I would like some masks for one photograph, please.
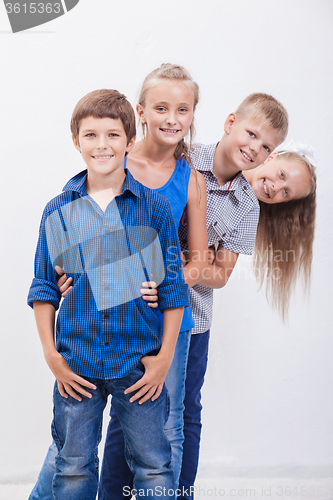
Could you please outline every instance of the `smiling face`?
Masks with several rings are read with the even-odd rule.
[[[157,85],[148,90],[144,107],[140,104],[136,107],[141,123],[147,126],[148,135],[156,144],[174,146],[185,137],[189,130],[194,114],[194,93],[184,82],[170,81],[161,79]]]
[[[108,118],[109,117],[99,118],[90,116],[81,120],[78,138],[73,137],[74,146],[82,153],[82,157],[86,164],[88,169],[88,175],[90,178],[98,176],[110,176],[123,170],[123,165],[125,153],[129,151],[134,146],[135,137],[129,143],[121,120]]]
[[[301,198],[307,195],[309,191],[311,182],[311,175],[306,165],[300,161],[296,160],[291,161],[286,159],[281,155],[274,153],[264,163],[254,170],[251,185],[256,196],[259,200],[269,204],[279,203]]]
[[[280,142],[280,138],[278,132],[268,127],[266,123],[260,123],[257,121],[245,118],[239,118],[233,113],[228,116],[224,126],[225,136],[225,150],[227,157],[227,161],[235,167],[235,170],[247,170],[255,168],[265,161],[267,157],[271,154]]]

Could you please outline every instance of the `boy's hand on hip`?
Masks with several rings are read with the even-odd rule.
[[[82,401],[82,397],[77,393],[79,393],[86,397],[91,398],[92,394],[84,389],[84,387],[91,389],[96,389],[96,386],[74,372],[69,366],[61,354],[56,351],[50,357],[46,358],[47,363],[57,380],[58,388],[61,395],[66,399],[70,396],[79,401]]]
[[[136,383],[124,391],[125,395],[135,391],[139,391],[130,399],[131,403],[139,399],[138,403],[141,404],[150,399],[154,401],[159,397],[162,391],[165,378],[167,374],[170,364],[171,363],[167,361],[158,356],[144,356],[141,360],[145,368],[145,373]]]

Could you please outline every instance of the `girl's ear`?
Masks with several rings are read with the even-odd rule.
[[[134,136],[129,142],[126,147],[126,151],[127,153],[131,151],[135,144],[136,137]]]
[[[232,127],[236,119],[236,115],[234,113],[230,113],[227,118],[224,124],[224,130],[226,134],[229,134]]]
[[[278,154],[278,152],[273,152],[275,153],[272,153],[268,156],[264,162],[264,164],[270,161],[275,158]]]
[[[139,119],[142,124],[146,124],[146,119],[144,113],[144,109],[141,104],[137,104],[136,109],[137,113],[139,117]]]
[[[74,136],[73,134],[72,136],[72,140],[75,147],[80,153],[81,151],[80,145],[79,143],[75,137]]]

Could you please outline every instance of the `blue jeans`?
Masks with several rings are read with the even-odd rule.
[[[170,400],[170,410],[169,417],[165,426],[165,431],[171,445],[172,455],[171,466],[175,475],[175,484],[173,488],[177,490],[182,461],[182,447],[184,439],[183,426],[183,419],[185,388],[186,369],[189,345],[191,337],[190,331],[180,332],[178,339],[172,364],[170,368],[165,382],[168,392]],[[99,500],[119,500],[130,497],[124,493],[124,486],[131,484],[132,474],[128,466],[124,457],[124,441],[122,429],[116,414],[112,405],[110,414],[112,418],[108,427],[103,460],[99,490]]]
[[[202,408],[201,401],[201,392],[207,367],[210,330],[203,333],[192,335],[191,340],[188,358],[187,371],[185,386],[184,435],[182,467],[179,481],[180,499],[193,500],[193,488],[197,472],[199,458],[199,454],[201,431],[202,426],[201,421],[201,412]]]
[[[46,469],[43,473],[39,486],[46,486],[52,476],[52,497],[38,497],[38,484],[34,489],[29,498],[53,498],[57,500],[95,500],[97,492],[98,478],[98,463],[97,448],[101,435],[102,417],[109,393],[113,395],[113,405],[122,427],[125,438],[125,455],[134,478],[134,488],[140,491],[140,497],[154,499],[174,499],[174,474],[170,467],[171,453],[170,445],[164,431],[164,427],[168,412],[168,398],[165,386],[160,396],[154,403],[150,400],[143,404],[129,403],[130,395],[125,395],[124,390],[141,378],[143,373],[143,366],[140,362],[138,366],[128,377],[110,380],[88,379],[98,387],[92,394],[92,398],[84,398],[82,403],[70,397],[66,399],[61,396],[56,385],[54,391],[54,417],[52,425],[52,433],[57,449],[55,464],[55,473],[53,477],[48,466],[52,465],[51,457],[54,447],[49,449]]]
[[[56,471],[55,464],[56,457],[58,452],[57,447],[55,442],[53,441],[48,451],[41,470],[36,483],[29,497],[29,500],[53,500],[52,485],[53,481],[53,477]]]

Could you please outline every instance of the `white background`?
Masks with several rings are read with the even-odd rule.
[[[33,261],[41,213],[46,202],[60,192],[66,181],[85,166],[71,142],[69,122],[73,107],[84,94],[98,88],[115,88],[126,94],[134,106],[140,85],[146,74],[163,62],[174,62],[186,66],[200,86],[201,98],[196,117],[198,140],[208,143],[220,140],[225,118],[247,94],[257,91],[271,93],[285,105],[290,115],[290,137],[315,147],[319,159],[317,196],[318,204],[311,293],[309,301],[305,301],[299,289],[292,303],[289,326],[285,326],[269,307],[251,275],[251,259],[240,259],[231,280],[225,289],[215,292],[214,320],[211,337],[209,367],[203,394],[204,420],[200,467],[200,478],[234,477],[279,477],[330,478],[333,469],[332,326],[331,256],[332,238],[332,215],[331,186],[333,182],[332,149],[332,38],[333,4],[331,0],[144,0],[81,0],[73,10],[56,20],[26,32],[12,34],[2,1],[0,5],[0,60],[1,222],[1,428],[0,482],[34,482],[50,440],[53,377],[43,358],[32,310],[26,306],[26,298],[33,274]]]

